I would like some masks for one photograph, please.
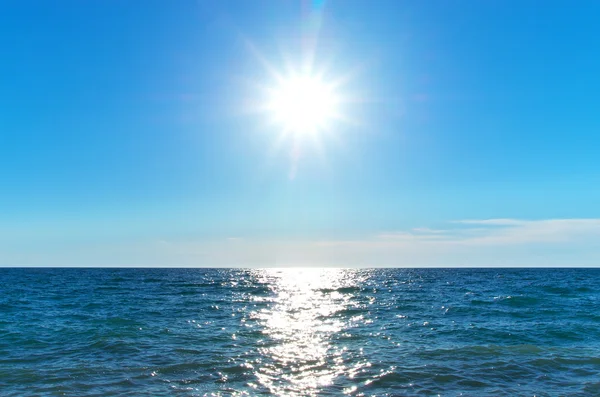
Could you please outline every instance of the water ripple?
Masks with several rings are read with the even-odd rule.
[[[2,396],[98,396],[102,395],[205,396],[415,396],[587,396],[600,395],[600,317],[598,313],[600,271],[592,269],[383,269],[377,270],[321,269],[0,269],[0,389]]]

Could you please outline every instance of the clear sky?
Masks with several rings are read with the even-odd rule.
[[[0,265],[101,266],[266,266],[307,265],[364,266],[598,266],[600,262],[600,3],[596,1],[444,1],[356,0],[48,1],[7,0],[0,3],[0,104]],[[269,107],[280,87],[297,80],[300,91],[318,81],[304,103],[307,112]],[[327,103],[319,89],[335,92],[335,106]],[[300,122],[310,133],[296,131]]]

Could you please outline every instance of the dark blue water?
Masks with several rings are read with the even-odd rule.
[[[322,270],[140,269],[0,269],[0,396],[439,396],[600,396],[600,270],[566,269],[464,269]]]

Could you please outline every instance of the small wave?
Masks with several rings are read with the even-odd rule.
[[[424,350],[418,353],[420,355],[424,357],[431,358],[458,357],[481,356],[486,356],[495,357],[505,355],[524,355],[541,353],[545,350],[537,345],[522,344],[520,345],[485,345],[461,346],[454,348],[428,350]]]
[[[337,292],[337,293],[344,294],[351,294],[360,292],[363,289],[360,287],[353,286],[349,287],[329,288],[323,288],[317,289],[317,291],[325,294],[329,294]]]
[[[162,366],[156,369],[156,371],[162,374],[167,375],[176,374],[191,371],[205,370],[211,368],[211,366],[205,362],[199,361],[194,362],[180,363],[166,366]]]
[[[89,349],[100,351],[106,353],[110,353],[122,355],[134,354],[142,352],[140,348],[130,343],[128,343],[122,340],[99,340],[93,342],[86,347],[80,351],[85,351]]]
[[[505,304],[509,306],[521,308],[520,307],[532,306],[538,304],[540,301],[540,299],[535,297],[522,295],[510,295],[506,296],[498,296],[494,297],[494,300],[499,303]]]

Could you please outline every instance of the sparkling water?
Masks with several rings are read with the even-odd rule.
[[[0,269],[0,396],[444,396],[600,396],[600,270],[590,269],[113,269]]]

